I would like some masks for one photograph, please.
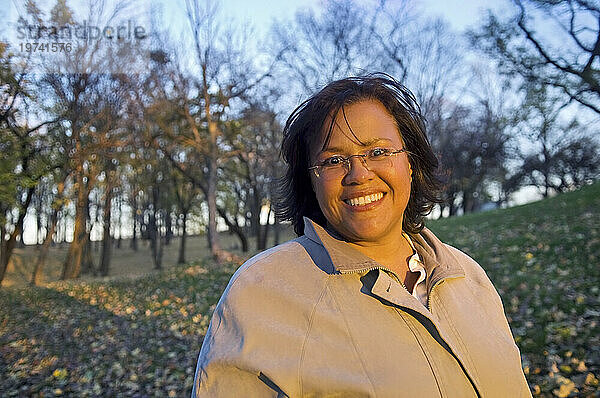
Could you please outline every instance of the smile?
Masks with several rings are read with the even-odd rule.
[[[344,202],[349,205],[354,206],[360,206],[372,203],[378,201],[382,199],[384,195],[382,192],[378,192],[380,193],[370,194],[372,195],[363,196],[355,198],[345,199]]]

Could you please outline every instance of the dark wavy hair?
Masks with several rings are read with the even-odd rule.
[[[434,205],[440,202],[440,182],[437,175],[438,161],[426,136],[424,118],[413,94],[404,86],[387,74],[376,73],[363,76],[346,78],[332,82],[296,108],[289,117],[284,128],[281,155],[287,165],[286,173],[278,182],[278,193],[276,213],[280,220],[291,221],[298,236],[303,234],[304,227],[303,216],[308,217],[324,227],[327,221],[321,211],[311,184],[308,168],[309,164],[310,145],[319,139],[324,129],[329,128],[324,142],[329,140],[336,116],[342,107],[366,100],[375,100],[380,102],[394,118],[408,154],[409,161],[413,171],[410,197],[403,218],[403,230],[410,233],[418,233],[424,228],[424,216],[430,213]]]

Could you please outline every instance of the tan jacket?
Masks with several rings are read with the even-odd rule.
[[[262,253],[249,260],[235,273],[217,306],[199,356],[192,397],[389,397],[531,397],[522,369],[519,351],[513,340],[498,294],[480,266],[465,254],[441,242],[427,229],[411,237],[427,271],[428,309],[424,306],[400,284],[395,276],[381,265],[328,234],[322,227],[305,218],[305,235]]]

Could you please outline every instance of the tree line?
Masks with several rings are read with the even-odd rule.
[[[491,12],[466,34],[454,32],[442,18],[431,18],[414,10],[414,3],[381,1],[368,8],[350,0],[328,0],[317,9],[298,10],[293,19],[275,21],[260,41],[249,23],[231,23],[214,0],[185,0],[179,5],[184,11],[185,39],[179,39],[173,29],[155,29],[146,48],[124,42],[88,41],[67,53],[40,59],[18,51],[8,39],[0,41],[0,238],[0,283],[16,246],[23,238],[24,220],[29,211],[35,220],[35,238],[39,248],[31,283],[38,283],[51,243],[70,240],[63,264],[62,279],[76,278],[82,273],[109,275],[112,250],[126,235],[133,250],[137,250],[140,238],[149,241],[154,266],[161,269],[164,246],[175,236],[180,236],[179,262],[185,263],[186,238],[191,230],[205,231],[211,254],[219,260],[228,256],[219,243],[219,229],[226,229],[237,237],[244,252],[250,249],[249,237],[255,237],[256,249],[264,249],[270,233],[278,242],[279,222],[274,215],[275,181],[283,167],[278,155],[283,122],[297,102],[333,79],[380,70],[397,78],[414,92],[426,118],[429,137],[440,160],[445,197],[437,213],[445,217],[477,210],[487,203],[506,204],[522,186],[536,186],[544,196],[577,188],[599,178],[599,150],[594,135],[600,113],[600,7],[583,0],[547,2],[541,0],[515,1],[512,16],[501,18]],[[47,14],[32,0],[28,0],[21,18],[28,24],[77,27],[81,22],[65,0],[58,0]],[[109,10],[105,3],[89,3],[87,20],[120,21],[128,12],[126,1]],[[561,37],[559,45],[535,33],[539,23],[550,15]],[[91,255],[92,228],[102,237],[100,262],[95,265]],[[155,10],[149,18],[160,21],[161,13]]]

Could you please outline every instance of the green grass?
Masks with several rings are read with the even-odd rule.
[[[205,260],[197,263],[175,267],[137,279],[99,281],[54,282],[40,288],[0,287],[0,390],[4,396],[189,396],[197,355],[215,305],[236,265],[216,266]],[[600,183],[581,190],[523,206],[431,222],[427,225],[443,240],[467,252],[483,266],[502,296],[515,338],[521,350],[526,375],[535,394],[543,396],[598,396],[600,371],[600,266]]]

